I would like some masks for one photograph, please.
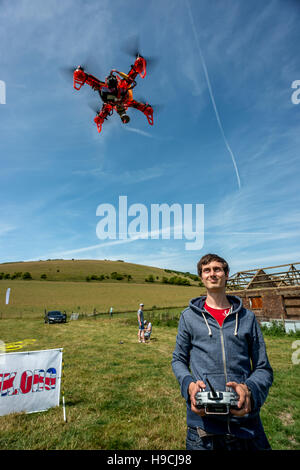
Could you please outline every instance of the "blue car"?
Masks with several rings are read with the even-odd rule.
[[[45,323],[66,323],[67,316],[66,314],[59,311],[50,311],[46,313],[45,318]]]

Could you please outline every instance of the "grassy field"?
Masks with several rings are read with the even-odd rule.
[[[1,417],[0,449],[185,449],[185,404],[180,395],[179,387],[171,368],[171,361],[177,330],[171,323],[154,321],[153,338],[149,344],[137,343],[136,314],[119,314],[110,319],[106,316],[90,318],[59,325],[48,325],[34,318],[0,319],[1,338],[5,343],[35,338],[35,343],[26,345],[23,350],[36,350],[64,347],[65,377],[64,383],[67,417],[67,424],[63,420],[62,407],[53,408],[44,413],[18,414]],[[275,338],[265,336],[269,358],[274,370],[275,380],[261,414],[266,432],[274,449],[299,449],[300,437],[299,365],[294,365],[291,360],[293,338],[288,336]]]
[[[18,273],[22,275],[28,271],[31,275],[33,280],[40,280],[42,275],[46,275],[46,281],[86,281],[86,276],[98,275],[104,275],[105,279],[100,282],[112,282],[111,278],[111,273],[116,272],[124,276],[123,282],[128,283],[126,276],[131,275],[130,282],[139,283],[146,283],[145,279],[152,275],[156,282],[161,282],[163,277],[169,278],[175,275],[177,272],[170,272],[160,268],[124,262],[125,261],[97,260],[67,260],[60,259],[54,260],[25,262],[5,263],[0,264],[0,274],[7,275],[11,277]],[[191,284],[197,285],[198,282],[180,273],[180,276],[185,277],[189,280]],[[120,284],[120,281],[113,281]]]
[[[54,309],[65,310],[68,314],[72,312],[87,313],[92,313],[94,309],[98,312],[107,312],[112,305],[114,310],[123,312],[137,310],[140,302],[144,303],[146,310],[155,307],[165,307],[186,306],[190,298],[200,296],[204,288],[191,286],[178,286],[155,283],[146,283],[142,284],[132,283],[106,283],[68,282],[28,281],[16,280],[12,281],[2,280],[0,286],[2,293],[2,299],[0,307],[0,319],[11,318],[41,318],[44,314],[44,310],[50,310]],[[9,286],[11,290],[9,305],[5,305],[5,292]]]
[[[7,263],[0,264],[0,294],[2,291],[2,301],[0,297],[0,318],[17,318],[40,317],[44,315],[44,310],[58,309],[70,313],[75,312],[86,314],[107,312],[112,306],[117,311],[123,312],[137,310],[139,303],[143,302],[146,310],[155,307],[166,307],[185,306],[190,298],[201,295],[203,288],[199,287],[199,282],[186,275],[157,268],[118,261],[100,260],[50,260],[46,261]],[[177,276],[190,282],[190,286],[166,284],[162,282],[164,277],[168,279]],[[11,292],[9,304],[5,305],[5,292],[9,286]],[[112,279],[112,272],[123,276],[120,280]],[[24,273],[30,273],[31,279],[23,279]],[[145,282],[151,275],[154,282]],[[98,280],[91,279],[96,276]],[[88,276],[89,282],[85,281]],[[42,280],[41,276],[46,276]]]

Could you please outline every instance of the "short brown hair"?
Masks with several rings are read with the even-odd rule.
[[[228,274],[229,272],[229,266],[226,260],[219,256],[220,255],[212,254],[206,254],[201,258],[197,264],[197,269],[199,277],[201,277],[202,273],[202,266],[205,265],[209,264],[210,262],[215,261],[222,263],[225,274]]]

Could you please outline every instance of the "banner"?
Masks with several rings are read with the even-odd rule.
[[[28,413],[46,410],[59,405],[62,370],[62,349],[23,352],[19,352],[0,354],[0,416],[18,412],[26,412]]]

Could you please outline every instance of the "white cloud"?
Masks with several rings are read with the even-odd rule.
[[[3,236],[4,236],[13,231],[17,229],[17,227],[9,224],[1,223],[0,226],[0,237]]]
[[[148,168],[142,168],[134,170],[127,170],[120,173],[112,172],[104,170],[100,167],[90,169],[86,170],[74,170],[72,174],[82,176],[87,176],[87,175],[102,179],[110,183],[116,183],[121,182],[125,184],[138,183],[157,178],[161,177],[167,173],[168,167],[167,165],[161,165]]]

